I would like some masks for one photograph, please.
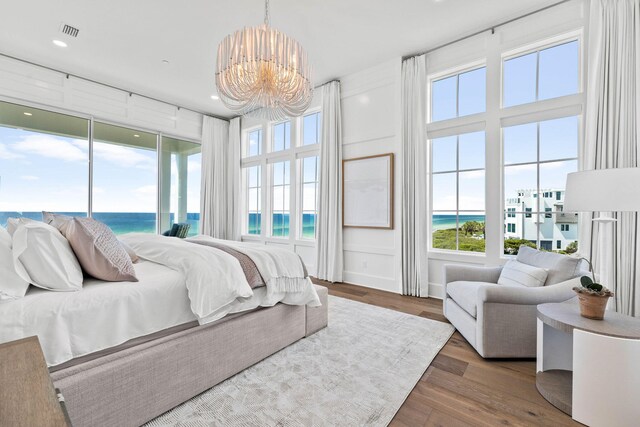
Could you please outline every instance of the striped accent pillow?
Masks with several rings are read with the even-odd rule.
[[[548,273],[545,269],[531,266],[517,261],[518,260],[509,260],[505,265],[498,280],[499,285],[538,287],[544,286]]]

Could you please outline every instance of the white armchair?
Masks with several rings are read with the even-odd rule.
[[[445,295],[443,305],[444,315],[479,353],[484,358],[532,358],[536,356],[536,305],[545,303],[563,302],[575,297],[572,287],[579,285],[579,277],[587,272],[581,269],[581,260],[554,253],[537,251],[523,246],[519,252],[517,260],[526,264],[546,269],[549,275],[543,287],[534,287],[497,285],[503,267],[477,267],[454,265],[445,265],[444,270]]]

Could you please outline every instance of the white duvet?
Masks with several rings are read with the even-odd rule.
[[[251,289],[236,258],[214,248],[186,242],[179,239],[150,235],[130,234],[121,237],[144,260],[134,265],[139,282],[107,282],[86,278],[81,291],[58,293],[32,287],[24,298],[0,303],[0,343],[35,335],[39,337],[48,366],[54,366],[75,358],[119,345],[126,341],[196,320],[201,324],[209,323],[230,314],[274,305],[280,302],[287,304],[318,306],[320,301],[310,279],[304,290],[297,292],[286,292],[267,287]]]

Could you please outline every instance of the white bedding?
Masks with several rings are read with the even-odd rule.
[[[202,324],[214,321],[225,315],[274,305],[279,302],[292,305],[320,305],[316,290],[307,278],[309,286],[303,292],[279,292],[263,287],[251,290],[243,274],[241,280],[231,274],[238,283],[232,283],[229,275],[221,275],[221,271],[235,271],[236,259],[219,250],[164,237],[160,240],[151,237],[139,239],[156,243],[157,246],[166,248],[150,249],[150,245],[140,243],[136,249],[148,248],[147,253],[158,257],[164,265],[148,261],[142,261],[134,265],[139,282],[106,282],[95,279],[86,279],[81,291],[59,293],[31,287],[24,298],[0,303],[0,343],[35,335],[39,338],[48,366],[54,366],[75,358],[120,345],[126,341],[196,320]],[[193,306],[210,310],[209,315],[201,316],[194,313]],[[230,299],[235,289],[243,290],[245,285],[250,290]]]

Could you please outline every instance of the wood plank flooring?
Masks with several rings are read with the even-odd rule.
[[[537,392],[535,385],[535,360],[508,359],[488,360],[481,358],[459,333],[455,332],[412,391],[392,421],[391,426],[403,427],[432,426],[454,427],[459,426],[581,426],[549,403]],[[442,301],[433,298],[427,299],[405,296],[349,284],[333,284],[323,281],[313,281],[327,287],[332,295],[399,311],[440,321],[448,322],[442,313]]]

